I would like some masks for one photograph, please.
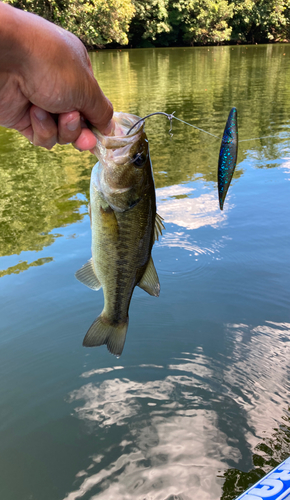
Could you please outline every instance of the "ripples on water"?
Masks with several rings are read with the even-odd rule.
[[[216,180],[220,142],[174,121],[172,138],[168,135],[169,121],[155,116],[146,122],[157,191],[158,212],[164,219],[166,230],[154,247],[153,256],[160,279],[162,293],[157,300],[136,289],[130,308],[130,321],[125,350],[119,361],[109,355],[105,347],[86,351],[81,345],[85,331],[102,309],[103,296],[79,285],[73,274],[90,256],[90,226],[87,212],[90,172],[95,160],[91,155],[78,153],[71,147],[58,147],[49,153],[33,147],[13,131],[0,130],[0,260],[1,332],[0,441],[0,497],[6,500],[134,499],[139,500],[231,500],[290,454],[289,399],[289,340],[290,328],[289,207],[290,153],[289,130],[290,103],[288,45],[95,52],[91,56],[94,69],[102,87],[117,109],[143,115],[159,110],[172,113],[220,137],[231,106],[238,107],[240,139],[274,136],[239,144],[238,165],[222,213],[219,209]]]
[[[75,415],[86,423],[88,432],[95,437],[118,433],[118,441],[107,448],[99,442],[99,453],[92,456],[86,469],[76,472],[77,487],[64,498],[74,500],[78,498],[187,499],[195,498],[206,499],[219,497],[226,463],[238,464],[244,447],[249,446],[248,437],[253,449],[259,445],[268,431],[275,423],[274,415],[279,411],[287,416],[284,405],[289,393],[288,370],[289,344],[284,342],[289,336],[290,324],[268,323],[252,329],[244,325],[227,325],[229,355],[218,356],[216,360],[205,356],[201,348],[194,353],[183,353],[166,366],[158,365],[143,365],[127,367],[126,377],[122,378],[123,366],[92,370],[81,375],[87,380],[84,385],[70,394],[70,403],[75,405]],[[114,448],[118,458],[112,461],[107,461]],[[236,409],[242,414],[236,423]],[[138,381],[133,375],[138,370]]]

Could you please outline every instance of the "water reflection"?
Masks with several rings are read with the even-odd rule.
[[[275,428],[279,422],[289,394],[290,385],[289,380],[289,368],[290,346],[289,341],[290,323],[277,323],[267,320],[264,325],[253,327],[241,324],[237,325],[228,325],[228,336],[231,345],[229,349],[232,363],[227,366],[224,373],[224,382],[232,399],[246,411],[248,424],[253,430],[253,434],[247,437],[253,450],[269,430]],[[241,398],[241,387],[243,396]]]
[[[224,474],[225,481],[223,488],[222,500],[233,500],[289,456],[290,428],[290,415],[287,403],[289,392],[289,361],[290,349],[289,342],[290,324],[267,321],[265,324],[251,329],[245,325],[228,325],[229,331],[234,332],[235,342],[232,354],[233,362],[231,368],[226,370],[225,377],[225,383],[230,387],[231,397],[246,411],[248,424],[253,431],[247,434],[247,439],[253,453],[253,463],[255,467],[246,472],[235,468],[227,470]]]
[[[206,356],[200,347],[193,353],[183,353],[166,366],[157,365],[133,366],[128,370],[139,374],[138,379],[130,378],[126,368],[126,376],[122,379],[122,366],[91,370],[83,373],[82,377],[92,380],[70,394],[69,402],[75,406],[75,415],[84,422],[89,432],[97,437],[101,453],[93,456],[86,469],[76,473],[76,486],[64,499],[69,500],[80,498],[115,498],[140,499],[149,498],[153,500],[201,498],[214,500],[222,495],[223,500],[235,498],[239,493],[284,458],[289,440],[289,426],[285,423],[281,424],[281,415],[288,422],[290,414],[283,411],[289,395],[288,369],[290,324],[283,324],[270,321],[256,327],[240,324],[227,325],[225,353],[213,358]],[[254,454],[254,463],[259,469],[246,473],[239,471],[237,465],[246,455],[250,456],[252,450]],[[100,440],[104,433],[114,435],[114,444],[106,451]],[[236,464],[235,468],[226,470],[229,463]],[[113,457],[110,462],[105,458],[108,454]]]
[[[202,240],[192,231],[197,229],[210,226],[216,229],[227,221],[229,210],[233,209],[233,204],[227,200],[226,205],[226,209],[221,213],[218,202],[217,191],[203,192],[208,190],[205,187],[199,191],[194,187],[194,183],[189,184],[175,185],[157,189],[156,193],[158,206],[157,211],[163,217],[165,224],[165,230],[160,240],[154,245],[161,247],[167,248],[166,255],[158,262],[164,262],[160,265],[163,272],[178,274],[182,273],[186,280],[191,279],[193,271],[196,276],[201,273],[204,275],[209,259],[214,260],[221,259],[221,251],[225,244],[224,237],[207,241]],[[187,251],[187,256],[177,253],[177,249],[181,249]],[[168,251],[172,248],[172,252]]]
[[[203,49],[102,52],[92,58],[97,77],[117,109],[142,115],[160,108],[218,135],[222,132],[229,109],[236,104],[239,113],[240,139],[277,134],[278,140],[261,139],[239,145],[239,168],[229,192],[224,213],[219,212],[216,185],[217,161],[220,143],[177,123],[170,140],[168,120],[153,118],[146,124],[157,190],[159,212],[165,217],[166,232],[153,250],[163,292],[149,315],[144,316],[144,301],[150,300],[144,292],[136,293],[131,318],[133,335],[121,365],[100,349],[88,355],[81,347],[81,333],[89,315],[94,319],[96,307],[101,307],[102,296],[81,290],[72,275],[90,257],[89,218],[85,217],[91,168],[96,160],[65,145],[48,152],[35,148],[15,132],[0,129],[0,251],[3,270],[17,273],[33,263],[51,263],[1,279],[1,366],[3,371],[0,408],[3,415],[0,496],[6,499],[104,499],[171,500],[179,498],[232,499],[256,477],[289,452],[289,226],[289,161],[290,67],[282,52],[290,52],[290,46],[248,47],[246,56],[240,47]],[[63,401],[71,393],[70,404]]]
[[[63,147],[59,146],[49,152],[29,144],[27,140],[14,131],[1,129],[0,134],[1,167],[0,176],[0,256],[18,254],[24,251],[39,251],[53,243],[58,236],[52,232],[55,228],[60,228],[81,220],[83,216],[81,208],[84,202],[80,199],[75,198],[76,193],[81,192],[87,193],[89,189],[90,170],[95,162],[94,157],[89,153],[80,154],[71,146]],[[4,147],[3,141],[4,137],[6,142]]]
[[[290,427],[290,407],[284,410],[281,420],[282,421],[270,438],[265,438],[254,448],[253,460],[254,468],[247,472],[236,469],[229,469],[224,474],[225,481],[223,485],[223,492],[221,500],[233,500],[249,488],[279,464],[289,457]]]
[[[290,142],[285,139],[289,134],[290,96],[287,76],[290,71],[282,54],[289,49],[281,46],[248,47],[246,55],[238,46],[234,51],[229,47],[209,49],[150,49],[97,52],[91,54],[93,68],[102,87],[114,104],[116,110],[133,113],[143,116],[158,109],[168,112],[176,111],[176,115],[217,135],[221,135],[229,109],[235,104],[239,111],[239,129],[241,138],[276,135],[278,140],[261,139],[255,142],[255,149],[247,151],[248,143],[242,143],[239,147],[239,159],[253,155],[258,166],[278,166],[277,160]],[[0,243],[1,255],[19,254],[26,250],[40,250],[56,241],[51,230],[82,220],[81,200],[74,198],[80,192],[88,200],[90,170],[96,160],[88,153],[79,153],[70,146],[57,147],[50,152],[31,146],[27,140],[14,131],[0,128],[1,167],[0,172]],[[217,165],[220,142],[181,124],[175,122],[173,140],[168,136],[168,119],[153,117],[145,126],[149,137],[156,187],[179,185],[199,178],[208,183],[217,181]],[[198,201],[193,198],[176,199],[175,213],[180,213],[176,219],[183,227],[194,229],[201,224],[217,224],[222,220],[215,210],[215,200],[210,193],[205,193]],[[165,204],[164,211],[169,221],[173,220],[172,209]],[[236,179],[243,175],[243,170],[238,169],[235,174]],[[199,214],[198,221],[188,215],[193,212]],[[285,77],[277,78],[281,73]]]
[[[286,172],[290,174],[290,158],[282,158],[283,161],[281,166],[284,170]],[[290,180],[290,176],[289,178],[286,180]]]
[[[166,222],[172,223],[190,230],[196,229],[208,225],[216,228],[227,219],[226,212],[221,212],[218,204],[217,193],[214,192],[202,194],[196,197],[188,197],[196,190],[186,185],[174,185],[172,186],[158,189],[156,194],[157,196],[158,210],[160,214]],[[227,199],[227,209],[232,208],[228,203],[229,197]],[[183,195],[187,196],[181,197]]]
[[[139,499],[150,498],[155,500],[168,498],[191,499],[195,495],[204,500],[218,497],[220,490],[220,479],[216,477],[216,471],[223,468],[223,458],[230,456],[236,457],[237,451],[228,446],[226,436],[216,428],[217,414],[204,404],[201,392],[209,391],[208,378],[214,377],[212,371],[205,367],[205,357],[202,354],[187,358],[181,358],[178,363],[167,368],[174,374],[163,377],[166,368],[154,366],[154,370],[160,370],[160,378],[144,382],[135,380],[115,378],[98,383],[88,383],[71,394],[70,402],[85,402],[75,410],[78,417],[90,424],[90,432],[97,433],[101,428],[123,427],[124,431],[120,431],[120,442],[116,444],[119,454],[118,458],[106,467],[104,457],[99,455],[97,465],[94,458],[86,470],[77,473],[77,478],[82,477],[79,487],[64,497],[68,500],[84,497],[89,493],[91,498],[116,498]]]
[[[32,267],[44,265],[45,264],[53,261],[53,257],[49,257],[45,258],[41,258],[33,262],[28,264],[28,262],[26,261],[20,261],[17,265],[9,267],[5,270],[0,270],[0,278],[7,275],[14,274],[18,274]]]

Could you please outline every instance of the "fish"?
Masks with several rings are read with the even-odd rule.
[[[233,175],[236,166],[238,150],[238,135],[237,114],[237,110],[234,106],[230,112],[225,127],[220,150],[218,166],[218,192],[220,209],[223,210],[224,203]]]
[[[149,294],[158,297],[160,292],[160,284],[151,254],[153,245],[164,229],[163,220],[156,212],[156,204],[155,189],[148,141],[144,128],[144,121],[135,126],[130,133],[130,129],[140,118],[135,115],[115,112],[113,118],[115,122],[115,135],[105,137],[97,129],[92,129],[97,139],[97,143],[94,152],[99,160],[93,168],[91,173],[89,214],[90,214],[92,238],[92,258],[75,273],[76,278],[88,287],[94,290],[103,289],[104,299],[104,308],[87,332],[83,341],[83,346],[90,347],[106,344],[109,351],[119,357],[123,350],[127,332],[129,319],[128,314],[131,298],[135,287],[139,286]]]

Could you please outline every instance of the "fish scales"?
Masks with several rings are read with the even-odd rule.
[[[154,218],[155,207],[144,207],[145,201],[152,204],[151,200],[143,200],[134,209],[120,213],[112,212],[101,216],[92,209],[92,229],[93,238],[92,242],[95,268],[96,273],[103,288],[105,303],[104,313],[114,321],[125,321],[128,315],[129,301],[135,287],[140,280],[145,270],[144,268],[147,264],[153,242]],[[104,203],[103,197],[97,192],[92,183],[91,201],[94,196],[93,206],[101,208]],[[151,224],[142,216],[142,212],[151,213]],[[108,221],[103,219],[109,217],[116,220],[108,227]]]
[[[92,172],[90,190],[90,211],[92,235],[92,259],[76,273],[77,279],[96,291],[102,286],[104,295],[104,307],[101,314],[89,329],[84,339],[84,345],[89,347],[105,344],[113,354],[120,355],[123,349],[128,325],[128,313],[130,302],[135,286],[139,286],[152,295],[158,296],[160,288],[158,277],[151,256],[151,252],[155,237],[159,235],[163,226],[161,219],[156,213],[155,191],[147,139],[144,130],[144,124],[140,124],[132,134],[124,136],[125,131],[137,121],[138,116],[115,113],[116,128],[124,132],[119,137],[106,137],[97,132],[98,145],[96,153],[99,159]]]

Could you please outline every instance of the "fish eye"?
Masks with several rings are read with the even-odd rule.
[[[140,153],[136,153],[133,157],[132,160],[135,166],[138,168],[142,167],[146,161],[147,157],[147,155],[142,152],[138,152]]]

